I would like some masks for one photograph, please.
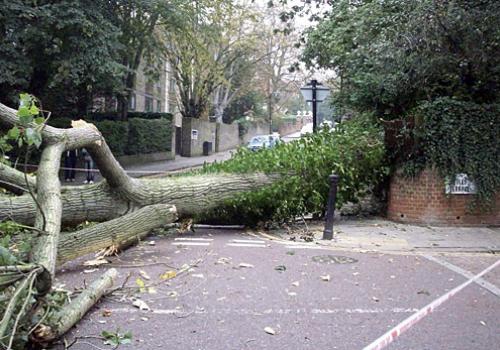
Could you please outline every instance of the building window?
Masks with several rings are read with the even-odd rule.
[[[134,111],[136,108],[136,96],[135,94],[131,94],[129,98],[129,110]]]
[[[145,112],[153,112],[153,98],[151,97],[146,96],[145,99]]]
[[[156,112],[160,113],[161,111],[161,101],[159,100],[157,100],[157,105]]]
[[[169,92],[175,92],[175,87],[176,83],[175,79],[171,78],[169,84]]]

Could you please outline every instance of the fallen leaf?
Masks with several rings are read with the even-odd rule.
[[[160,277],[162,280],[166,280],[171,279],[177,276],[177,275],[176,271],[170,270],[162,274]]]
[[[378,302],[379,302],[379,298],[378,298],[374,296],[372,298],[373,301]]]
[[[274,329],[270,327],[265,327],[264,330],[267,334],[273,335],[277,334],[276,333]]]
[[[228,258],[223,257],[219,258],[216,262],[216,264],[229,264],[231,259],[232,258]]]
[[[147,321],[150,320],[146,317],[141,317],[140,319],[143,321]]]
[[[247,263],[240,263],[238,266],[238,267],[243,268],[254,268],[254,265]]]
[[[102,316],[105,317],[110,317],[112,313],[112,311],[108,309],[104,309],[102,312]]]
[[[323,281],[330,281],[330,276],[329,274],[327,275],[320,276],[320,277],[322,280]]]
[[[153,287],[148,287],[148,293],[151,294],[157,294],[157,292],[155,288]]]
[[[484,326],[486,326],[486,322],[482,321],[480,321],[480,324]]]
[[[292,283],[292,286],[298,287],[299,285],[299,281],[296,281]]]
[[[168,296],[174,298],[178,296],[178,292],[174,291],[171,291],[167,293]]]
[[[142,277],[147,280],[150,280],[151,279],[149,275],[145,272],[145,271],[141,270],[139,272]]]
[[[149,306],[143,301],[139,299],[135,299],[132,304],[135,307],[139,308],[140,310],[144,310],[148,311],[151,310]]]
[[[146,292],[145,284],[143,280],[141,278],[137,278],[135,282],[136,282],[137,286],[139,287],[139,291],[142,293]]]

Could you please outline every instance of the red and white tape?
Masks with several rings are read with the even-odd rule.
[[[403,321],[380,337],[367,346],[362,349],[365,350],[379,350],[384,348],[402,334],[426,316],[433,312],[436,308],[448,300],[463,289],[499,265],[500,265],[500,259],[493,264],[481,272],[455,288],[430,303]]]

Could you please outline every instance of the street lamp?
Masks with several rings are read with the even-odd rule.
[[[312,80],[309,84],[301,88],[300,89],[303,96],[306,102],[312,102],[313,126],[313,133],[315,133],[317,128],[317,102],[322,102],[326,99],[329,94],[329,88],[325,87],[320,83],[317,82],[317,80]]]

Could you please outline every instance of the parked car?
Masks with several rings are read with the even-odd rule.
[[[252,138],[249,142],[246,147],[250,150],[252,151],[256,151],[265,148],[271,148],[277,145],[281,140],[279,134],[274,134],[270,135],[259,135],[252,137]]]

